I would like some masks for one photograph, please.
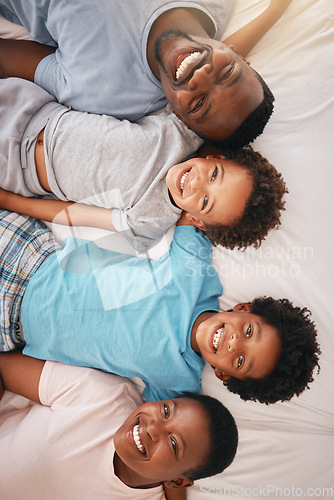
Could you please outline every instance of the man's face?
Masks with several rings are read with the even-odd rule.
[[[143,484],[147,485],[169,480],[173,480],[182,477],[184,473],[201,465],[209,453],[210,448],[209,427],[207,414],[199,403],[185,398],[177,398],[173,400],[159,401],[146,403],[133,411],[121,427],[117,430],[114,440],[116,452],[125,465],[134,472]]]
[[[260,104],[263,100],[264,96],[263,90],[255,72],[241,56],[233,49],[218,41],[193,36],[191,39],[187,34],[180,32],[167,31],[162,33],[156,42],[156,56],[159,63],[160,77],[164,92],[175,113],[184,123],[198,134],[216,140],[221,140],[231,135]]]
[[[180,164],[174,165],[167,173],[166,181],[169,192],[175,204],[189,214],[189,220],[203,230],[208,225],[231,225],[241,218],[253,189],[253,180],[246,169],[221,155],[209,155],[205,158],[192,158]]]
[[[252,313],[249,304],[237,304],[231,312],[225,312],[214,314],[199,325],[196,335],[196,341],[199,349],[205,360],[215,368],[216,376],[222,380],[227,381],[231,376],[243,380],[248,378],[261,379],[269,375],[275,368],[281,353],[282,346],[278,333],[274,327],[265,323],[262,317]]]

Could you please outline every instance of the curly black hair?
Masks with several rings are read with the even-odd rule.
[[[283,195],[288,192],[286,185],[281,175],[272,164],[258,152],[254,151],[251,146],[234,151],[223,151],[225,157],[247,169],[253,181],[253,190],[247,203],[242,217],[229,226],[223,225],[206,225],[206,234],[213,245],[221,245],[229,249],[240,248],[246,248],[252,245],[256,248],[260,246],[262,241],[271,229],[277,229],[280,224],[281,211],[286,209],[284,207]]]
[[[228,409],[218,400],[207,395],[188,393],[181,396],[199,402],[207,414],[209,424],[210,432],[211,447],[207,457],[201,465],[195,470],[189,470],[183,474],[194,481],[195,480],[211,476],[223,472],[232,462],[236,454],[238,443],[238,433],[235,421]]]
[[[271,91],[266,83],[259,74],[255,72],[258,79],[262,86],[264,94],[264,98],[260,104],[229,137],[219,141],[216,141],[208,137],[200,136],[206,141],[221,149],[236,149],[244,147],[255,140],[263,131],[272,114],[274,107],[274,101],[275,99]]]
[[[288,299],[275,299],[271,297],[261,297],[251,301],[252,313],[261,316],[266,323],[276,328],[282,343],[282,352],[274,371],[265,378],[260,380],[252,379],[240,380],[233,377],[225,384],[230,391],[237,394],[244,400],[252,400],[267,404],[279,401],[289,401],[294,395],[298,395],[305,390],[313,380],[313,373],[315,366],[320,370],[319,361],[320,347],[316,339],[317,333],[314,323],[310,318],[310,311],[306,308],[295,307]]]

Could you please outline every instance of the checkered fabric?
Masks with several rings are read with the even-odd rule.
[[[21,302],[26,288],[30,279],[39,267],[50,254],[61,248],[61,244],[55,240],[52,233],[41,221],[11,212],[0,210],[0,351],[8,351],[24,345],[24,341],[21,330],[20,321],[20,312]]]

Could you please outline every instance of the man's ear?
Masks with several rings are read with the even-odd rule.
[[[250,61],[246,59],[246,58],[242,56],[238,50],[234,45],[230,44],[231,45],[228,45],[231,50],[232,50],[240,56],[241,56],[244,61],[249,65],[250,65]]]
[[[172,107],[172,111],[183,124],[189,129],[190,129],[190,126],[186,123],[185,122],[179,114],[175,112],[175,111]]]
[[[196,218],[189,213],[187,211],[186,216],[187,220],[193,225],[204,231],[206,230],[205,224],[204,224],[200,219]]]
[[[238,303],[233,307],[233,311],[236,312],[251,312],[253,307],[252,304],[248,303]]]
[[[228,382],[231,378],[231,376],[225,373],[217,368],[214,369],[215,375],[219,380],[220,380],[224,382]]]
[[[173,480],[164,481],[163,484],[168,488],[183,488],[192,486],[194,483],[194,481],[188,477],[183,476]]]

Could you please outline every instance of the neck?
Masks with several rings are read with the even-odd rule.
[[[216,312],[210,311],[206,311],[202,313],[196,318],[191,331],[191,346],[192,348],[195,352],[200,354],[200,350],[197,343],[196,338],[197,330],[201,323],[203,322],[213,315],[217,313]]]
[[[203,37],[208,37],[209,35],[202,24],[200,19],[193,9],[175,8],[168,11],[160,15],[156,21],[153,24],[149,34],[147,46],[147,60],[150,67],[155,76],[159,79],[159,67],[154,55],[154,48],[157,37],[163,32],[170,29],[183,31],[188,34]]]
[[[153,483],[149,484],[148,479],[140,475],[126,465],[115,452],[114,457],[114,471],[116,476],[126,485],[132,488],[142,489],[146,489],[156,487],[161,485],[161,483]]]

